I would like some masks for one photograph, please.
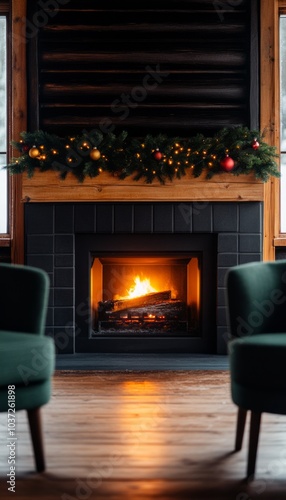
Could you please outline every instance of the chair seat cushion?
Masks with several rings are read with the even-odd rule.
[[[41,382],[50,378],[54,371],[55,367],[55,352],[54,341],[50,337],[34,334],[15,332],[0,330],[0,364],[1,368],[0,387],[4,387],[10,384],[28,386],[29,384]]]
[[[272,333],[270,334],[261,334],[239,338],[230,342],[229,347],[229,352],[231,372],[231,378],[237,383],[246,387],[255,389],[286,390],[286,333]]]

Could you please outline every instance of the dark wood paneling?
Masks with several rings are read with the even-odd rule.
[[[68,133],[96,127],[107,117],[110,121],[110,128],[115,132],[125,129],[133,135],[162,132],[172,134],[189,135],[199,132],[210,133],[221,127],[241,124],[250,126],[250,92],[256,91],[251,84],[251,71],[257,45],[255,36],[250,36],[252,23],[255,29],[258,9],[251,9],[250,2],[242,0],[233,8],[228,1],[226,10],[221,10],[221,2],[187,0],[165,1],[159,0],[136,2],[133,8],[119,5],[114,1],[79,1],[71,0],[56,11],[46,11],[39,22],[40,17],[39,5],[29,1],[29,18],[37,27],[30,41],[30,129],[39,128],[58,133]]]

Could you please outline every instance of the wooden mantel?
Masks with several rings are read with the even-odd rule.
[[[251,175],[243,175],[235,176],[229,173],[216,174],[211,180],[206,180],[203,175],[195,179],[191,174],[172,182],[167,182],[163,186],[157,181],[147,185],[144,181],[134,181],[131,177],[121,180],[105,172],[92,179],[86,179],[83,183],[79,183],[76,178],[70,176],[61,181],[57,172],[36,173],[32,178],[23,177],[22,202],[63,202],[122,201],[126,202],[145,201],[227,201],[239,201],[243,202],[250,201],[264,201],[264,183],[256,179]]]

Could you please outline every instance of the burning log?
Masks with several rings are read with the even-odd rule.
[[[101,312],[100,317],[102,319],[115,320],[133,318],[152,318],[156,321],[169,318],[184,318],[186,314],[186,305],[183,301],[175,299],[171,299],[171,290],[166,291],[147,294],[142,296],[130,299],[122,299],[114,301],[107,301],[99,303]]]
[[[134,298],[126,299],[113,300],[101,301],[98,303],[99,307],[99,311],[106,312],[114,311],[118,311],[132,307],[145,306],[153,304],[157,304],[162,301],[171,299],[171,292],[169,289],[168,291],[158,292],[148,294]]]
[[[171,300],[171,290],[166,291],[158,292],[151,293],[141,296],[135,298],[127,299],[121,299],[113,301],[113,311],[119,311],[123,309],[128,309],[136,307],[145,307],[161,303],[162,301]]]

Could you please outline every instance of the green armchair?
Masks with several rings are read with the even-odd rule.
[[[0,382],[0,412],[7,412],[10,424],[9,429],[13,429],[15,414],[13,410],[26,410],[27,412],[37,471],[41,473],[45,468],[45,464],[41,423],[40,408],[49,401],[51,394],[51,381],[55,365],[55,349],[53,339],[44,335],[49,289],[49,277],[44,271],[33,267],[8,264],[0,264],[0,365],[1,369]]]
[[[263,412],[279,414],[286,414],[286,264],[286,260],[271,262],[256,262],[233,267],[228,272],[226,277],[227,305],[230,336],[228,347],[230,367],[231,389],[231,396],[233,401],[238,407],[235,447],[236,451],[240,450],[242,446],[247,410],[251,412],[247,470],[247,475],[250,479],[254,477],[261,418]]]

